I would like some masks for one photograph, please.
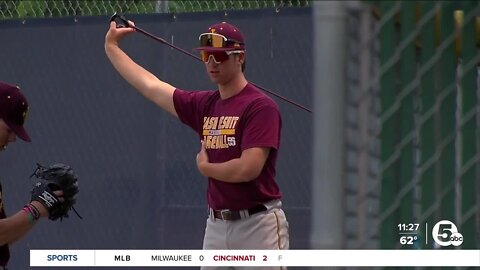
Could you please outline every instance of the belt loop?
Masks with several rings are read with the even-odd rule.
[[[248,212],[248,210],[243,210],[239,211],[239,212],[241,219],[244,219],[249,217],[250,216]]]
[[[273,200],[263,204],[267,209],[268,210],[270,210],[274,208],[280,209],[282,207],[282,203],[281,200],[277,199],[275,200]]]
[[[209,207],[209,218],[212,220],[210,221],[215,221],[214,210],[213,209]]]

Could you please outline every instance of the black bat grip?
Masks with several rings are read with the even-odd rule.
[[[110,21],[110,22],[115,21],[117,25],[117,29],[118,28],[130,27],[127,19],[122,15],[116,13],[118,12],[116,12],[111,16]]]

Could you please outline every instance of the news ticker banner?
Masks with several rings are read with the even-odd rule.
[[[70,266],[74,267],[83,266],[109,266],[126,267],[130,266],[149,267],[215,266],[250,266],[254,267],[277,266],[296,266],[300,267],[317,266],[339,266],[343,267],[356,266],[368,266],[372,267],[381,266],[453,266],[480,267],[480,250],[439,249],[435,250],[30,250],[30,266],[38,266],[61,267]]]

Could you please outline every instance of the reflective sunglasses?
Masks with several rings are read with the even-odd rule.
[[[205,46],[216,48],[227,48],[227,44],[230,43],[236,43],[240,45],[243,45],[244,43],[232,39],[228,39],[224,36],[220,34],[214,33],[204,33],[199,36],[200,44],[201,47],[207,47]]]
[[[232,51],[201,51],[201,57],[203,62],[208,63],[210,60],[210,58],[213,58],[213,61],[217,64],[221,63],[227,60],[228,60],[230,55],[233,54],[243,53],[245,51],[241,50],[236,50]]]

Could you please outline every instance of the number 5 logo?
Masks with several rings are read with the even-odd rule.
[[[432,230],[432,236],[434,240],[438,245],[443,246],[448,246],[452,245],[457,246],[461,245],[463,242],[463,236],[459,233],[457,228],[455,224],[448,220],[441,220],[435,224]]]

